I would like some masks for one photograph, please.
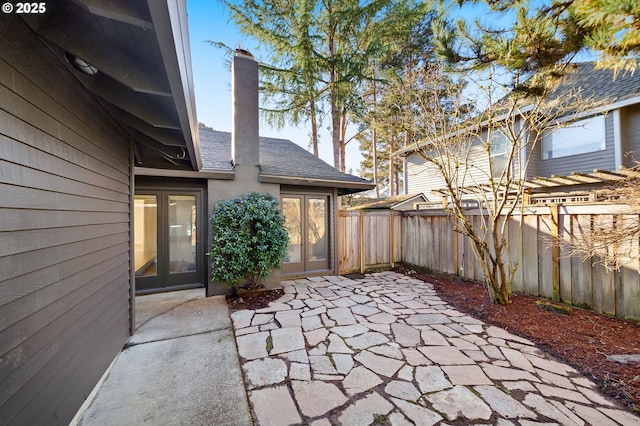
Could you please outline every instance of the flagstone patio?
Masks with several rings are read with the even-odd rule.
[[[439,298],[430,284],[393,272],[382,272],[354,280],[338,276],[317,277],[283,282],[285,295],[264,309],[235,311],[231,316],[248,395],[255,422],[260,425],[358,425],[381,424],[399,425],[470,424],[525,425],[544,424],[578,425],[593,424],[640,425],[640,419],[599,394],[594,384],[569,366],[551,359],[527,340],[458,312]]]

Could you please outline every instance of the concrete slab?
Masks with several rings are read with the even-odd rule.
[[[202,298],[205,290],[201,288],[196,289],[190,289],[181,291],[169,292],[137,296],[135,301],[136,311],[136,330],[153,318],[163,314],[180,305],[193,300]]]
[[[163,312],[157,313],[159,308],[152,303],[148,303],[148,309],[156,312],[154,316],[150,318],[138,327],[135,334],[129,340],[129,344],[133,345],[142,343],[162,340],[182,336],[186,336],[219,330],[231,328],[231,323],[224,295],[204,298],[204,291],[200,290],[200,297],[185,300],[180,291],[168,293],[166,294],[174,294],[176,298],[174,306],[169,305],[165,300],[161,301]],[[146,316],[144,308],[136,303],[137,317]],[[142,296],[146,298],[153,296]],[[186,290],[191,292],[194,290]]]
[[[228,311],[224,298],[205,298],[201,289],[142,296],[143,302],[137,304],[138,332],[131,340],[130,345],[121,352],[93,399],[84,412],[79,414],[76,420],[78,425],[136,425],[143,424],[166,425],[202,425],[207,424],[246,425],[252,423],[243,379]]]
[[[246,425],[250,418],[239,402],[246,400],[244,388],[230,329],[215,332],[167,340],[134,346],[122,352],[80,424],[85,425],[131,425],[149,423],[152,418],[154,424],[208,424],[215,419],[216,424],[229,424]]]

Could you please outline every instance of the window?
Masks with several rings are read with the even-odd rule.
[[[605,121],[604,116],[596,116],[588,119],[577,121],[565,127],[548,132],[543,135],[542,144],[542,159],[544,160],[604,150],[606,148],[605,125]]]
[[[510,144],[505,135],[500,131],[495,130],[491,132],[490,141],[490,158],[493,177],[500,177],[507,166],[507,155]]]

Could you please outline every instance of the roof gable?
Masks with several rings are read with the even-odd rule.
[[[357,187],[361,190],[369,189],[374,186],[367,180],[341,172],[296,144],[289,140],[276,138],[260,137],[260,168],[261,176],[272,179],[282,178],[287,179],[299,179],[298,183],[305,180],[307,184],[316,186],[320,184],[329,187]],[[204,128],[200,130],[200,143],[203,165],[203,171],[232,171],[234,167],[231,160],[231,133]]]

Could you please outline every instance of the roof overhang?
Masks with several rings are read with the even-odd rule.
[[[338,188],[338,195],[346,195],[368,190],[375,188],[374,183],[362,182],[354,182],[337,180],[298,177],[284,176],[265,174],[261,173],[259,176],[259,181],[265,183],[272,183],[301,186],[323,187]]]
[[[135,176],[164,177],[184,178],[193,179],[204,179],[227,180],[235,180],[235,172],[233,171],[208,169],[204,168],[199,171],[185,170],[172,170],[151,168],[139,167],[135,167],[134,172]]]
[[[47,2],[47,14],[21,15],[24,20],[85,88],[100,101],[105,108],[129,134],[134,144],[135,166],[196,171],[202,167],[199,144],[185,0],[152,0],[142,1],[120,0],[70,0],[66,1]],[[77,65],[76,59],[93,67],[91,72],[82,71]]]

